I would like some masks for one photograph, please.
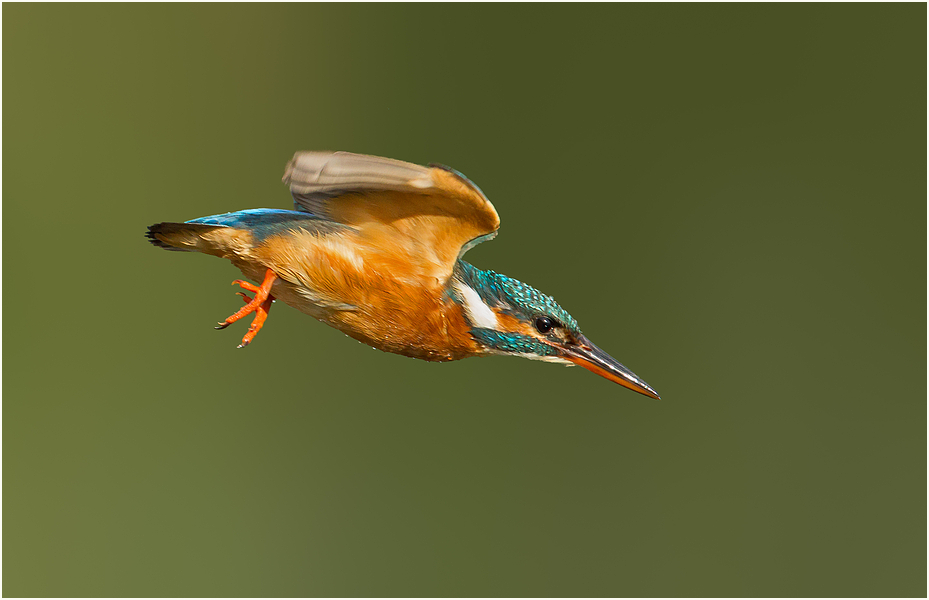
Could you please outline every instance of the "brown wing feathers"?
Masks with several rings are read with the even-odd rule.
[[[384,158],[348,153],[298,152],[287,166],[283,181],[289,184],[297,208],[356,228],[361,238],[370,242],[373,250],[380,248],[388,259],[391,254],[403,255],[404,259],[428,263],[412,269],[426,276],[447,279],[463,247],[473,239],[491,235],[499,226],[499,219],[492,205],[475,186],[454,172]]]

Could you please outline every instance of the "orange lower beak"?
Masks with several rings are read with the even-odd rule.
[[[661,399],[656,391],[631,371],[593,344],[585,336],[580,336],[577,344],[561,347],[564,358],[579,365],[592,372],[627,388],[655,399]]]

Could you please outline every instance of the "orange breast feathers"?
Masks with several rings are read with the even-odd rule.
[[[303,230],[293,230],[267,238],[250,251],[251,258],[271,269],[282,279],[283,289],[275,291],[275,296],[290,305],[327,323],[352,337],[382,350],[429,360],[442,361],[453,360],[481,353],[470,335],[460,307],[445,294],[445,280],[431,256],[415,238],[383,232],[383,237],[369,227],[363,235],[355,229],[323,235]]]

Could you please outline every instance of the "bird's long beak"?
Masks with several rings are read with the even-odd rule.
[[[595,345],[582,335],[578,340],[577,344],[566,345],[561,347],[565,358],[597,374],[632,390],[656,399],[660,399],[659,395],[644,381],[623,365]]]

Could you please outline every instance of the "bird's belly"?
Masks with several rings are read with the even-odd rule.
[[[385,275],[379,271],[373,274],[351,269],[340,270],[333,263],[303,269],[303,274],[311,277],[314,273],[331,284],[324,290],[279,276],[274,282],[271,293],[276,299],[343,332],[350,337],[383,351],[431,361],[449,361],[479,354],[479,348],[473,340],[459,307],[447,299],[440,286],[426,287],[412,285]],[[234,261],[245,276],[255,281],[261,281],[268,266],[252,262]],[[332,281],[342,282],[340,287],[331,286]]]

